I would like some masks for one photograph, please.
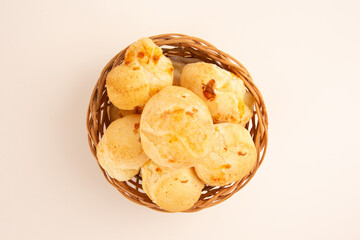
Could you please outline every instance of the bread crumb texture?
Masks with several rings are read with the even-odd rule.
[[[138,126],[140,122],[140,114],[132,114],[116,120],[109,125],[99,143],[97,147],[97,157],[100,164],[110,176],[120,181],[125,181],[130,179],[138,173],[141,166],[149,159],[144,152],[139,141],[140,135],[138,129],[134,133],[134,127]]]
[[[181,74],[180,85],[181,86],[191,90],[195,93],[207,104],[215,123],[228,122],[239,123],[244,127],[253,115],[253,111],[254,99],[250,92],[247,91],[243,81],[235,75],[213,64],[201,62],[197,63],[187,64],[183,69]]]
[[[181,87],[171,86],[163,89],[157,94],[152,97],[146,105],[141,116],[140,132],[142,145],[145,152],[153,161],[162,166],[171,168],[190,167],[195,166],[210,150],[214,140],[213,122],[208,108],[200,98],[189,90]]]
[[[196,175],[206,184],[212,186],[223,186],[239,180],[248,175],[255,165],[257,157],[257,153],[252,139],[247,129],[238,124],[230,123],[215,124],[214,128],[218,129],[216,137],[216,144],[214,144],[212,149],[202,162],[195,167]]]
[[[192,207],[199,199],[204,185],[197,177],[193,168],[183,168],[173,169],[162,167],[151,161],[149,161],[141,167],[142,182],[143,189],[156,204],[165,210],[172,212],[184,211]]]
[[[140,40],[130,45],[126,51],[123,63],[113,68],[108,74],[106,78],[107,91],[110,100],[117,108],[125,110],[132,110],[136,107],[142,107],[150,98],[152,96],[166,86],[172,85],[173,79],[173,67],[171,62],[168,58],[164,56],[162,50],[153,41],[148,38],[141,38]]]

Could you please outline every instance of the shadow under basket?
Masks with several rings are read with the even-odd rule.
[[[258,154],[256,164],[250,173],[241,180],[222,187],[217,187],[205,186],[199,199],[194,206],[184,212],[195,212],[215,205],[223,202],[245,186],[252,178],[261,164],[264,158],[267,146],[268,132],[268,120],[266,108],[261,94],[253,82],[251,76],[242,64],[229,55],[219,50],[209,43],[199,38],[180,34],[164,34],[151,37],[155,44],[161,47],[165,56],[177,56],[200,59],[205,62],[212,63],[231,72],[243,80],[245,85],[249,91],[254,97],[255,101],[255,106],[254,115],[246,126],[252,136]],[[106,88],[106,77],[110,70],[116,66],[122,63],[127,49],[127,47],[110,60],[110,61],[104,68],[96,84],[92,93],[87,113],[87,125],[89,146],[96,159],[96,147],[104,133],[110,122],[108,111],[110,104]],[[130,200],[136,203],[158,211],[167,212],[154,204],[142,189],[141,178],[139,174],[129,181],[120,182],[110,177],[99,164],[99,166],[108,182],[112,185],[123,195]]]

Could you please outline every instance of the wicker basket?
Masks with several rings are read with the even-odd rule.
[[[213,63],[224,69],[232,72],[244,81],[245,85],[255,98],[255,111],[253,117],[246,127],[248,128],[253,139],[257,150],[258,156],[256,165],[249,175],[245,177],[241,180],[224,187],[215,187],[207,186],[203,189],[201,197],[195,205],[185,212],[195,212],[215,205],[227,199],[246,185],[252,178],[261,164],[264,158],[267,146],[267,131],[268,121],[266,108],[261,94],[254,84],[250,75],[243,65],[229,55],[219,50],[209,43],[201,39],[194,37],[181,34],[164,34],[150,37],[163,51],[166,56],[178,56],[201,59],[206,62]],[[103,69],[92,93],[87,113],[87,120],[88,139],[91,150],[96,159],[96,147],[110,122],[107,110],[110,104],[106,89],[106,76],[112,68],[122,63],[127,48],[116,55]],[[110,177],[99,164],[99,166],[108,182],[112,185],[123,195],[130,200],[136,203],[158,211],[167,212],[153,203],[142,189],[141,180],[139,174],[129,181],[123,182],[118,181]]]

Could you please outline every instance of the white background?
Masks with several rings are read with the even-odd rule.
[[[359,0],[327,1],[185,1],[8,1],[0,0],[0,102],[1,106],[0,131],[1,166],[0,171],[0,239],[250,239],[360,239],[359,121],[360,55],[360,4]],[[105,180],[89,150],[85,125],[86,108],[94,85],[103,67],[115,54],[140,37],[170,32],[179,32],[203,38],[241,61],[248,69],[264,97],[269,113],[269,145],[265,161],[251,182],[242,190],[218,206],[191,214],[169,214],[159,213],[128,201]]]

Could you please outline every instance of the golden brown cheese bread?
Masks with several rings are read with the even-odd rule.
[[[106,78],[107,91],[110,100],[118,109],[131,110],[137,107],[142,107],[150,98],[164,87],[172,85],[173,77],[173,67],[170,60],[164,56],[161,49],[153,42],[147,38],[141,38],[140,40],[130,45],[125,54],[124,60],[122,64],[115,67],[109,72]]]
[[[165,167],[161,167],[152,161],[149,161],[141,167],[142,183],[143,189],[156,204],[167,211],[174,212],[184,211],[192,207],[198,200],[201,194],[204,185],[198,178],[195,173],[193,168],[170,169]]]
[[[152,97],[145,106],[142,113],[141,118],[140,130],[142,147],[147,155],[155,162],[160,165],[172,168],[187,167],[195,166],[200,160],[204,156],[210,151],[214,136],[213,124],[210,113],[207,107],[201,99],[189,90],[181,87],[171,86],[163,89],[157,94]]]
[[[101,139],[97,147],[97,157],[100,164],[110,176],[120,181],[124,181],[130,179],[139,172],[139,168],[149,159],[144,152],[141,146],[139,133],[140,121],[140,114],[132,114],[119,119],[111,123],[107,129],[104,135]]]
[[[257,157],[257,153],[252,139],[247,129],[238,124],[230,123],[221,123],[219,124],[215,124],[214,127],[216,133],[216,144],[213,145],[213,150],[206,156],[202,162],[195,167],[196,175],[206,184],[212,186],[223,186],[239,180],[248,175],[255,165]]]
[[[226,122],[230,122],[239,123],[244,126],[250,120],[253,115],[253,108],[254,100],[251,94],[247,90],[242,80],[231,73],[213,64],[198,62],[200,63],[187,64],[184,68],[181,75],[180,86],[187,88],[194,92],[202,99],[203,99],[208,106],[215,123]]]

